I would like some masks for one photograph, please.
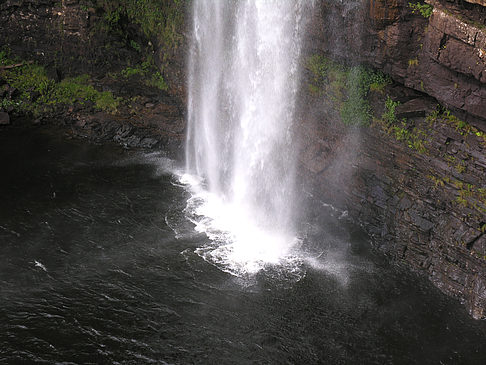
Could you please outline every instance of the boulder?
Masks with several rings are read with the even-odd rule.
[[[0,125],[9,125],[10,123],[10,117],[8,113],[6,112],[0,112]]]

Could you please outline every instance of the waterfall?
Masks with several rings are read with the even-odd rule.
[[[214,243],[202,251],[214,260],[226,260],[226,266],[236,267],[244,271],[255,271],[267,263],[277,263],[292,253],[296,238],[295,228],[296,214],[295,174],[296,154],[294,127],[295,105],[299,82],[299,58],[305,15],[312,2],[308,0],[194,0],[193,5],[192,31],[188,67],[188,120],[186,150],[186,178],[191,177],[194,195],[189,205],[197,229],[206,233]]]

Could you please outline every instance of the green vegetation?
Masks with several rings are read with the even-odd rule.
[[[436,123],[443,123],[448,125],[452,127],[459,133],[463,136],[467,137],[468,136],[475,137],[479,138],[481,143],[486,147],[486,133],[479,130],[475,127],[453,115],[450,110],[438,106],[435,111],[431,113],[426,117],[426,121],[428,122],[431,127]]]
[[[400,105],[400,102],[396,101],[393,101],[388,95],[387,98],[385,102],[385,110],[382,116],[382,119],[386,126],[390,126],[397,123],[398,119],[396,115],[396,107]]]
[[[92,101],[95,105],[96,109],[112,112],[116,112],[117,108],[119,104],[119,100],[113,96],[111,92],[99,92],[91,85],[89,85],[89,75],[82,75],[77,77],[65,79],[57,84],[52,84],[53,86],[50,92],[45,94],[45,98],[42,100],[46,105],[55,104],[73,104],[77,102],[82,104],[87,101]]]
[[[409,148],[414,150],[422,154],[426,154],[428,151],[426,147],[426,139],[427,135],[423,130],[416,128],[410,130],[405,121],[401,121],[399,125],[394,125],[391,130],[396,140],[405,142]]]
[[[146,61],[141,64],[141,65],[133,67],[127,67],[120,72],[121,76],[126,79],[134,77],[141,77],[146,85],[158,88],[158,89],[166,91],[168,89],[168,85],[160,72],[156,70],[155,66],[152,62]],[[116,75],[111,75],[116,78]]]
[[[412,13],[419,13],[425,18],[429,18],[432,14],[433,10],[433,6],[428,4],[414,3],[409,2],[408,4],[411,9],[412,9]]]
[[[457,175],[467,172],[467,160],[474,161],[473,157],[467,154],[450,154],[446,152],[442,156],[444,160],[450,168],[452,173],[458,173],[453,176],[435,176],[431,175],[427,176],[430,180],[434,182],[435,188],[443,188],[447,186],[455,191],[455,194],[450,194],[449,198],[452,203],[471,210],[470,216],[477,222],[482,222],[477,229],[481,231],[486,230],[486,226],[484,226],[484,216],[486,212],[486,188],[464,181],[467,176]],[[481,131],[453,115],[450,110],[438,106],[436,110],[429,114],[426,118],[429,127],[432,131],[441,125],[447,125],[463,136],[462,138],[466,144],[472,139],[478,139],[481,144],[486,147],[486,135]]]
[[[153,73],[150,79],[146,80],[145,83],[149,86],[155,87],[161,90],[168,90],[168,86],[166,82],[161,73],[157,71],[158,72]]]
[[[135,41],[134,40],[130,40],[130,46],[138,52],[140,53],[141,51],[141,46]]]
[[[445,185],[445,184],[444,180],[438,177],[431,175],[427,175],[427,178],[433,181],[436,188],[440,186],[440,187],[444,187]]]
[[[453,182],[458,190],[458,195],[456,198],[456,202],[466,207],[472,208],[482,213],[482,214],[486,213],[486,188],[479,188],[473,185],[465,183],[459,180],[454,180]]]
[[[118,29],[125,21],[139,25],[146,38],[151,41],[158,41],[164,49],[162,62],[165,63],[170,52],[178,47],[183,39],[181,28],[184,22],[184,9],[186,5],[184,0],[94,0],[97,6],[105,10],[105,20],[112,29]],[[138,51],[141,48],[139,44],[131,41],[130,45]]]
[[[439,187],[444,187],[446,184],[457,189],[457,194],[453,201],[457,204],[477,211],[480,215],[484,215],[486,212],[486,188],[481,188],[452,177],[438,177],[431,175],[426,176],[434,182],[436,188]]]
[[[413,59],[409,59],[408,61],[408,65],[411,66],[418,66],[419,62],[417,58]]]
[[[121,75],[125,78],[129,78],[135,76],[141,76],[145,74],[145,70],[139,67],[131,67],[129,66],[127,67],[121,71]]]
[[[372,117],[371,110],[367,97],[370,92],[379,92],[383,93],[385,86],[390,83],[390,79],[382,73],[374,71],[361,65],[350,67],[346,67],[320,55],[313,55],[308,59],[307,68],[310,72],[312,77],[309,87],[312,93],[323,96],[330,101],[339,113],[344,124],[349,125],[368,125]]]
[[[367,77],[368,77],[367,70],[362,67],[353,67],[347,72],[345,84],[347,97],[343,101],[341,105],[341,110],[340,112],[342,121],[348,125],[367,125],[372,116],[369,104],[366,98],[369,88],[370,83]]]
[[[0,99],[0,104],[2,108],[7,109],[11,108],[15,111],[21,113],[29,113],[36,117],[44,113],[53,111],[58,107],[65,105],[71,105],[76,103],[83,104],[91,101],[96,109],[113,113],[117,111],[120,99],[113,96],[111,92],[101,92],[95,89],[90,83],[89,76],[84,75],[73,78],[67,78],[58,83],[48,77],[46,71],[43,67],[36,64],[22,62],[21,60],[9,58],[4,51],[0,53],[0,66],[6,66],[15,64],[19,66],[8,69],[0,69],[0,79],[2,79],[13,88],[17,89],[17,94],[14,99],[6,98]]]
[[[445,160],[448,164],[448,166],[453,167],[457,172],[461,174],[465,172],[467,168],[466,165],[466,161],[462,160],[459,160],[455,157],[450,155],[446,155],[444,158]]]
[[[405,118],[399,120],[396,114],[396,108],[401,104],[398,102],[393,100],[388,96],[385,102],[385,110],[382,116],[381,120],[377,121],[385,132],[393,137],[398,141],[405,142],[408,147],[421,154],[427,154],[428,152],[426,147],[427,143],[426,139],[427,137],[426,132],[419,128],[409,126]]]

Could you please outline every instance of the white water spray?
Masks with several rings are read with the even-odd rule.
[[[193,196],[188,205],[188,210],[198,230],[206,233],[214,244],[198,250],[204,257],[223,266],[233,273],[254,272],[269,262],[275,264],[290,259],[296,240],[294,228],[296,206],[295,187],[295,160],[296,148],[293,136],[293,122],[299,77],[299,60],[303,29],[303,19],[311,3],[307,0],[248,0],[244,1],[194,0],[193,5],[193,26],[188,71],[188,121],[186,155],[186,181],[193,187]]]

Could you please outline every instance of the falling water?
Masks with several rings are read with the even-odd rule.
[[[255,272],[267,263],[279,263],[291,256],[296,242],[295,145],[293,134],[293,122],[299,77],[299,57],[304,18],[311,2],[307,0],[250,0],[242,1],[194,0],[192,34],[188,71],[188,120],[185,180],[191,183],[194,195],[189,202],[188,209],[198,230],[206,233],[213,243],[200,251],[205,257],[224,265],[232,272]]]

